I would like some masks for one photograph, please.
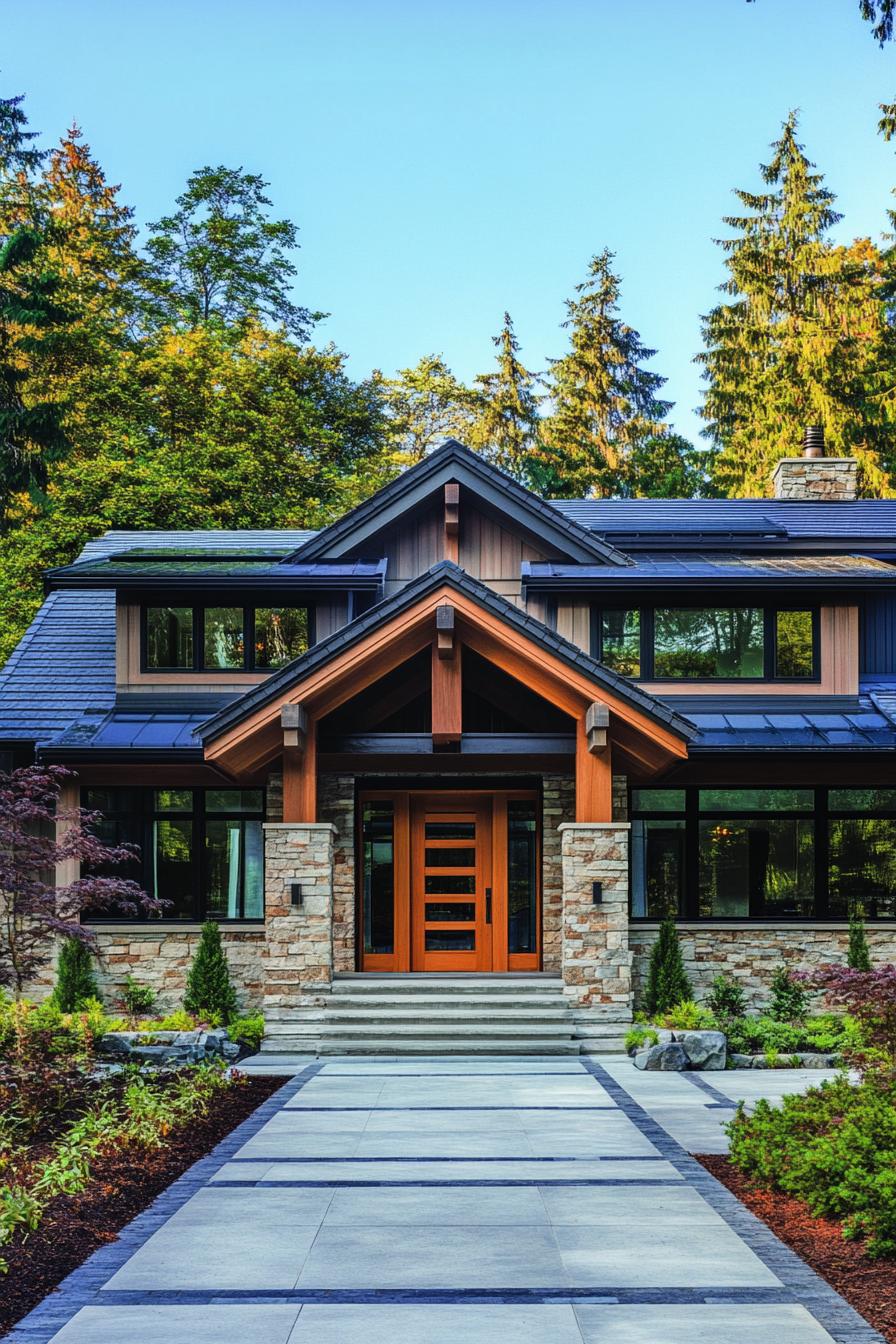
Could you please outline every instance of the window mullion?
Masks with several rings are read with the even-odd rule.
[[[700,919],[699,892],[699,790],[691,787],[686,789],[685,798],[686,811],[685,842],[685,868],[684,917],[690,920]]]
[[[650,680],[654,677],[654,609],[650,607],[645,607],[640,610],[639,621],[641,632],[641,674],[643,679]]]

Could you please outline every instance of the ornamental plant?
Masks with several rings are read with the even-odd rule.
[[[853,1052],[853,1058],[862,1067],[896,1077],[896,966],[891,964],[867,971],[832,964],[823,967],[805,977],[808,983],[823,991],[829,1004],[846,1009],[862,1030],[865,1046]]]
[[[81,1011],[89,1001],[99,1000],[99,993],[94,971],[93,955],[90,948],[81,940],[68,937],[62,943],[56,969],[56,982],[52,997],[57,1007],[63,1012]]]
[[[811,995],[809,982],[804,978],[792,973],[787,966],[782,965],[777,968],[773,975],[771,985],[772,996],[767,1015],[780,1023],[801,1023],[808,1014]]]
[[[733,978],[721,973],[714,978],[709,994],[706,999],[706,1005],[719,1021],[740,1020],[746,1015],[746,1000],[743,987]]]
[[[187,1010],[207,1020],[213,1017],[226,1024],[237,1015],[237,1001],[221,939],[220,929],[217,923],[211,920],[204,923],[200,939],[188,977],[184,1005]]]
[[[669,1012],[675,1005],[692,999],[692,987],[684,969],[679,937],[674,918],[668,917],[661,922],[657,938],[651,950],[647,980],[644,992],[645,1009],[650,1017]]]
[[[855,911],[850,916],[847,964],[851,969],[866,972],[871,970],[870,952],[866,935],[864,921],[859,913]]]
[[[132,846],[106,846],[91,829],[102,818],[98,812],[60,805],[61,788],[72,772],[58,766],[31,766],[0,774],[0,987],[11,987],[18,998],[27,984],[51,959],[57,937],[73,939],[91,948],[97,944],[94,931],[80,920],[83,912],[114,909],[123,914],[160,913],[165,903],[151,898],[133,881],[92,873],[129,862],[136,856]],[[51,876],[59,865],[76,861],[86,874],[61,887],[54,886]]]

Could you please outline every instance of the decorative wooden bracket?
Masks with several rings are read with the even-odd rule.
[[[444,488],[444,527],[445,541],[444,546],[445,558],[455,563],[459,563],[459,528],[460,488],[457,483],[447,483]]]
[[[441,659],[452,659],[455,655],[455,608],[449,604],[442,604],[436,608],[436,646],[437,656]]]
[[[300,752],[304,750],[308,726],[307,714],[301,704],[286,704],[281,707],[281,724],[283,732],[283,744],[285,748],[294,748]]]
[[[593,702],[586,711],[585,724],[588,752],[595,755],[601,754],[606,750],[608,742],[609,713],[606,705],[600,702]]]

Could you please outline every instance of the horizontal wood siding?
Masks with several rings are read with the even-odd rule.
[[[896,673],[896,597],[883,596],[867,598],[860,613],[860,670],[864,675],[882,675]]]

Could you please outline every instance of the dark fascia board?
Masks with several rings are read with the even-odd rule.
[[[442,561],[399,591],[313,647],[306,653],[274,674],[265,682],[247,691],[237,700],[197,727],[196,734],[204,743],[213,740],[261,706],[273,700],[298,681],[439,587],[447,584],[527,637],[539,643],[571,667],[590,676],[598,687],[607,689],[686,741],[690,741],[697,732],[695,726],[657,697],[642,690],[626,678],[611,671],[545,625],[469,575],[451,561]]]
[[[47,743],[38,749],[37,756],[43,761],[63,764],[96,763],[100,760],[119,764],[123,762],[160,763],[191,763],[204,761],[204,754],[201,748],[194,747],[142,748],[131,746],[117,747],[101,745],[93,748],[85,744],[78,746],[59,746],[53,743]]]
[[[746,574],[740,575],[711,571],[658,576],[644,573],[627,571],[624,576],[608,570],[607,575],[554,575],[533,573],[529,567],[535,562],[523,561],[521,571],[521,585],[523,597],[530,592],[563,594],[570,593],[602,595],[616,591],[641,595],[690,589],[704,591],[709,583],[716,589],[735,590],[740,593],[773,589],[777,593],[796,595],[808,592],[815,594],[831,593],[835,596],[845,588],[853,592],[873,591],[896,584],[896,566],[891,574],[880,571],[861,574],[834,573],[802,576],[788,573]]]
[[[482,501],[577,561],[600,560],[607,564],[627,567],[632,563],[627,556],[582,525],[570,519],[455,440],[448,440],[431,454],[299,547],[288,558],[288,562],[307,561],[325,556],[335,560],[359,546],[410,509],[427,499],[441,486],[453,481],[463,485]]]
[[[192,576],[188,574],[164,576],[140,574],[107,573],[94,567],[90,572],[81,572],[77,565],[47,571],[44,576],[45,592],[64,589],[90,589],[128,593],[160,595],[178,593],[214,594],[239,592],[263,595],[272,591],[308,594],[353,591],[382,593],[388,561],[380,559],[372,572],[347,574],[342,566],[342,572],[296,575],[275,565],[263,573],[247,574]]]

